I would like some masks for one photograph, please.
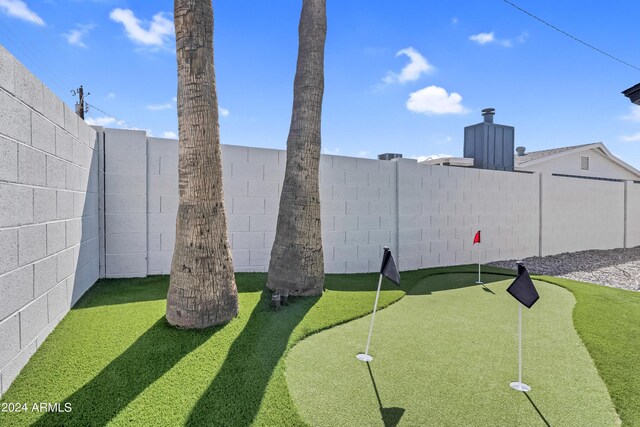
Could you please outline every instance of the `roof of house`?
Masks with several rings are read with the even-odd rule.
[[[557,154],[564,153],[564,152],[591,145],[597,145],[595,144],[583,144],[581,145],[571,146],[537,151],[526,153],[522,156],[515,155],[515,163],[518,164],[525,163],[542,158]]]
[[[594,143],[578,145],[538,151],[527,153],[522,156],[515,155],[515,166],[525,167],[529,166],[569,154],[594,149],[600,150],[605,157],[623,168],[640,177],[640,171],[631,166],[615,156],[606,148],[602,142],[598,142]]]

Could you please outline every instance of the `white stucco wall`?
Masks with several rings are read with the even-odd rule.
[[[6,50],[0,45],[0,395],[5,392],[24,365],[70,308],[98,278],[98,183],[96,133]]]
[[[581,152],[568,154],[552,159],[547,160],[530,166],[520,166],[516,164],[516,169],[535,172],[556,173],[571,175],[591,177],[596,177],[625,180],[638,180],[640,177],[632,173],[609,159],[599,149],[590,149]],[[589,170],[581,170],[581,156],[589,156]]]

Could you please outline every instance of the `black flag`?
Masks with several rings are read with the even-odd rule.
[[[529,275],[527,270],[522,263],[518,263],[518,275],[511,285],[507,288],[507,292],[511,294],[515,299],[528,308],[531,308],[539,298],[539,295]]]
[[[388,247],[384,247],[384,253],[380,273],[396,284],[400,286],[400,276],[396,265],[393,258],[390,250]]]

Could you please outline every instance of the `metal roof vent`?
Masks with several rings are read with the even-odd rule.
[[[517,156],[524,156],[525,154],[526,148],[524,146],[520,146],[516,148]]]
[[[495,114],[495,109],[493,108],[486,108],[482,110],[482,115],[484,119],[484,122],[489,123],[493,123],[493,119]]]

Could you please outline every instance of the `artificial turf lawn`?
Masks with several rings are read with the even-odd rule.
[[[512,280],[502,276],[484,275],[484,281],[493,281],[485,288],[473,285],[478,275],[466,273],[431,276],[419,282],[405,298],[377,314],[371,349],[374,359],[368,366],[355,358],[368,331],[370,316],[321,332],[301,342],[289,353],[286,363],[286,375],[290,392],[304,420],[316,426],[352,425],[408,425],[423,426],[466,425],[480,426],[535,425],[572,426],[616,426],[619,421],[605,385],[572,324],[572,312],[575,300],[571,292],[548,283],[535,282],[541,297],[539,302],[523,314],[524,348],[524,381],[533,388],[527,395],[510,389],[509,382],[517,380],[517,320],[518,304],[505,290]]]
[[[575,296],[577,303],[573,314],[573,318],[577,331],[588,350],[606,385],[624,426],[640,426],[640,292],[636,292],[606,287],[553,277],[541,276],[540,279],[556,284],[570,290]]]
[[[168,277],[101,281],[81,299],[35,354],[0,402],[73,402],[72,414],[43,415],[36,413],[16,414],[0,413],[0,425],[29,425],[37,420],[40,425],[247,425],[302,425],[303,421],[290,395],[284,375],[284,358],[293,344],[312,333],[367,314],[372,307],[378,275],[327,275],[327,290],[321,299],[296,300],[286,309],[276,312],[269,310],[261,293],[266,278],[265,274],[237,274],[241,308],[240,316],[225,327],[204,331],[177,331],[163,323]],[[575,293],[578,301],[574,314],[575,325],[596,362],[625,425],[640,425],[636,395],[640,395],[640,364],[634,362],[640,343],[640,321],[639,294],[567,281],[564,285]],[[439,273],[470,271],[468,266],[402,272],[402,288],[408,291],[424,277]],[[392,285],[384,284],[380,307],[398,300],[404,294]],[[392,419],[399,414],[392,408],[384,408]],[[364,330],[359,351],[363,350],[366,334]],[[445,284],[435,291],[451,287]],[[414,392],[423,396],[423,389]]]
[[[88,292],[60,323],[31,359],[0,402],[25,402],[30,409],[33,402],[70,402],[72,413],[0,413],[0,425],[63,425],[67,426],[116,425],[171,426],[176,425],[210,425],[243,426],[253,422],[257,425],[303,425],[289,395],[284,377],[284,355],[293,343],[314,332],[364,315],[371,311],[377,280],[377,274],[351,275],[328,275],[326,281],[327,290],[321,298],[293,299],[286,309],[274,311],[268,306],[269,299],[261,293],[267,274],[241,273],[236,275],[239,291],[240,315],[226,326],[200,331],[177,330],[167,325],[164,318],[168,280],[166,276],[137,279],[101,281]],[[404,293],[393,285],[385,284],[380,299],[381,307],[400,299]],[[408,285],[420,274],[405,275]]]

